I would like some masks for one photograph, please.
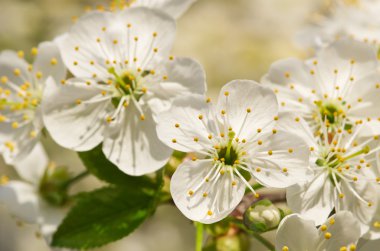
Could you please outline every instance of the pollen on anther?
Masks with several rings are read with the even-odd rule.
[[[269,154],[271,156],[273,153],[272,149],[271,151],[270,149],[268,152],[268,156]]]
[[[194,191],[190,190],[188,192],[189,197],[190,195],[191,197],[194,193]]]
[[[54,66],[54,64],[55,66],[58,62],[56,58],[52,58],[50,62],[50,64]]]
[[[207,213],[207,215],[212,216],[213,214],[213,213],[210,209]]]
[[[321,225],[320,230],[324,232],[325,231],[327,230],[327,226],[325,225]]]
[[[145,120],[145,117],[142,113],[140,116],[140,120],[143,121]]]
[[[172,139],[172,143],[176,143],[178,141],[176,139]]]
[[[326,232],[324,235],[325,239],[330,239],[332,236],[333,235],[329,232]]]
[[[206,193],[205,191],[203,194],[203,197],[207,197],[208,195],[207,191]]]
[[[287,246],[283,246],[282,249],[282,251],[289,251],[289,248]]]
[[[203,115],[199,115],[198,118],[200,120],[204,119],[203,118]]]

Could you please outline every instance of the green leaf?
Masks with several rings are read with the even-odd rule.
[[[56,232],[53,237],[52,245],[56,247],[62,247],[76,249],[86,249],[98,247],[120,239],[128,235],[133,231],[146,219],[153,214],[157,205],[159,191],[161,187],[157,187],[155,190],[141,182],[138,186],[132,189],[121,186],[111,186],[99,189],[79,196],[76,204],[68,214]]]
[[[85,152],[79,152],[78,154],[88,171],[99,179],[108,183],[113,184],[120,186],[127,186],[133,188],[137,186],[142,183],[154,185],[153,181],[149,178],[145,176],[141,176],[137,177],[128,175],[121,171],[111,162],[106,158],[102,151],[102,145],[98,145],[97,147],[89,151]]]

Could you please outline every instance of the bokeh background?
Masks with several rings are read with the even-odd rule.
[[[278,59],[288,57],[304,57],[311,52],[298,46],[295,40],[296,35],[316,14],[328,5],[328,1],[320,0],[198,0],[184,16],[178,20],[177,38],[173,53],[174,55],[191,57],[199,61],[206,69],[209,95],[214,98],[218,93],[221,86],[233,79],[252,79],[258,81],[267,70],[270,64]],[[106,5],[108,1],[62,0],[0,0],[0,50],[8,49],[28,51],[42,41],[50,40],[67,30],[72,24],[72,20],[84,13],[86,6]],[[179,251],[193,250],[195,234],[192,223],[181,215],[174,206],[161,206],[155,215],[129,237],[97,250],[122,251]],[[0,205],[0,251],[42,251],[49,250],[44,241],[36,237],[36,227],[17,223]],[[61,148],[49,140],[45,140],[50,158],[59,165],[67,165],[73,173],[79,173],[83,168],[76,154]],[[90,177],[73,188],[73,193],[90,189],[100,185],[95,179]],[[0,173],[15,177],[12,168],[7,166],[0,159]],[[257,251],[266,250],[261,244],[252,242],[252,250]],[[266,235],[273,240],[274,232]]]

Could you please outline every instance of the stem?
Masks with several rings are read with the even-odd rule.
[[[275,251],[275,248],[273,244],[259,234],[258,234],[254,232],[250,232],[251,235],[257,240],[261,243],[267,248],[271,251]]]
[[[79,181],[84,178],[88,175],[91,174],[87,171],[88,170],[84,171],[78,175],[72,178],[66,182],[64,186],[67,187],[68,187]]]
[[[202,251],[203,237],[203,224],[199,222],[195,222],[196,230],[196,242],[195,251]]]

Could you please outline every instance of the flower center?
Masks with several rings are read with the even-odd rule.
[[[328,100],[330,101],[318,101],[314,103],[317,105],[317,109],[316,113],[317,113],[321,116],[317,116],[317,120],[322,119],[322,121],[329,125],[336,126],[340,125],[342,121],[345,117],[345,113],[344,102],[341,102],[333,100]]]

